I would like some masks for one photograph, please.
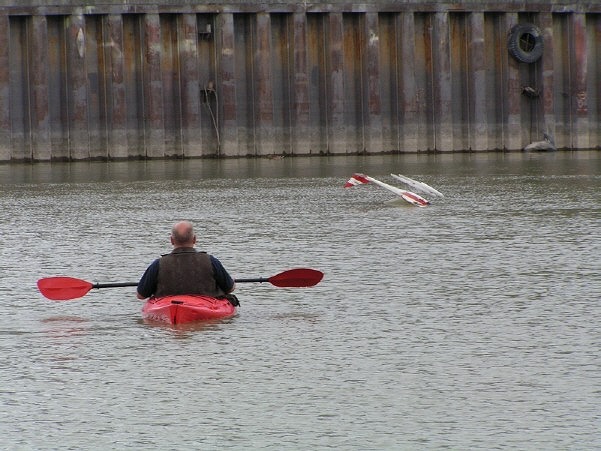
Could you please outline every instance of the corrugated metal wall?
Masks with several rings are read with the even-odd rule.
[[[526,12],[429,10],[303,11],[206,12],[116,11],[114,7],[108,13],[82,13],[81,8],[49,14],[0,14],[0,161],[235,156],[283,154],[329,154],[392,152],[518,150],[549,132],[560,149],[601,148],[601,12]],[[534,63],[519,62],[507,50],[508,31],[517,23],[536,23],[544,35],[544,56]],[[531,87],[538,96],[524,96],[523,87]]]

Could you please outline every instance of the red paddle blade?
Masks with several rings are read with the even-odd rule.
[[[269,278],[269,282],[275,286],[280,287],[309,287],[318,284],[322,279],[324,275],[321,271],[307,268],[298,268],[285,271]]]
[[[83,280],[70,277],[51,277],[38,280],[37,285],[39,290],[46,298],[57,301],[69,300],[81,297],[88,293],[92,288],[94,284]]]

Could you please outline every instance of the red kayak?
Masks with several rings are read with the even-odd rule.
[[[235,306],[226,299],[219,299],[207,296],[197,295],[174,295],[158,298],[152,298],[145,303],[142,310],[142,315],[143,319],[154,322],[159,322],[174,325],[198,321],[203,321],[229,318],[235,315],[237,310]]]

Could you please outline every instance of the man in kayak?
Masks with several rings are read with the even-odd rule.
[[[205,252],[195,250],[196,238],[192,223],[188,221],[180,221],[173,225],[170,239],[173,246],[172,252],[154,260],[146,270],[139,282],[137,288],[137,298],[142,299],[172,295],[199,294],[214,297],[225,297],[235,289],[235,282],[217,258]],[[227,296],[233,304],[237,298],[232,295]]]

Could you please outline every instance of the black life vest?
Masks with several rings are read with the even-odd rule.
[[[218,287],[214,277],[213,267],[209,255],[204,252],[199,252],[192,248],[176,248],[171,253],[165,255],[160,258],[159,263],[158,282],[155,297],[184,294],[198,294],[216,297],[226,294]]]

